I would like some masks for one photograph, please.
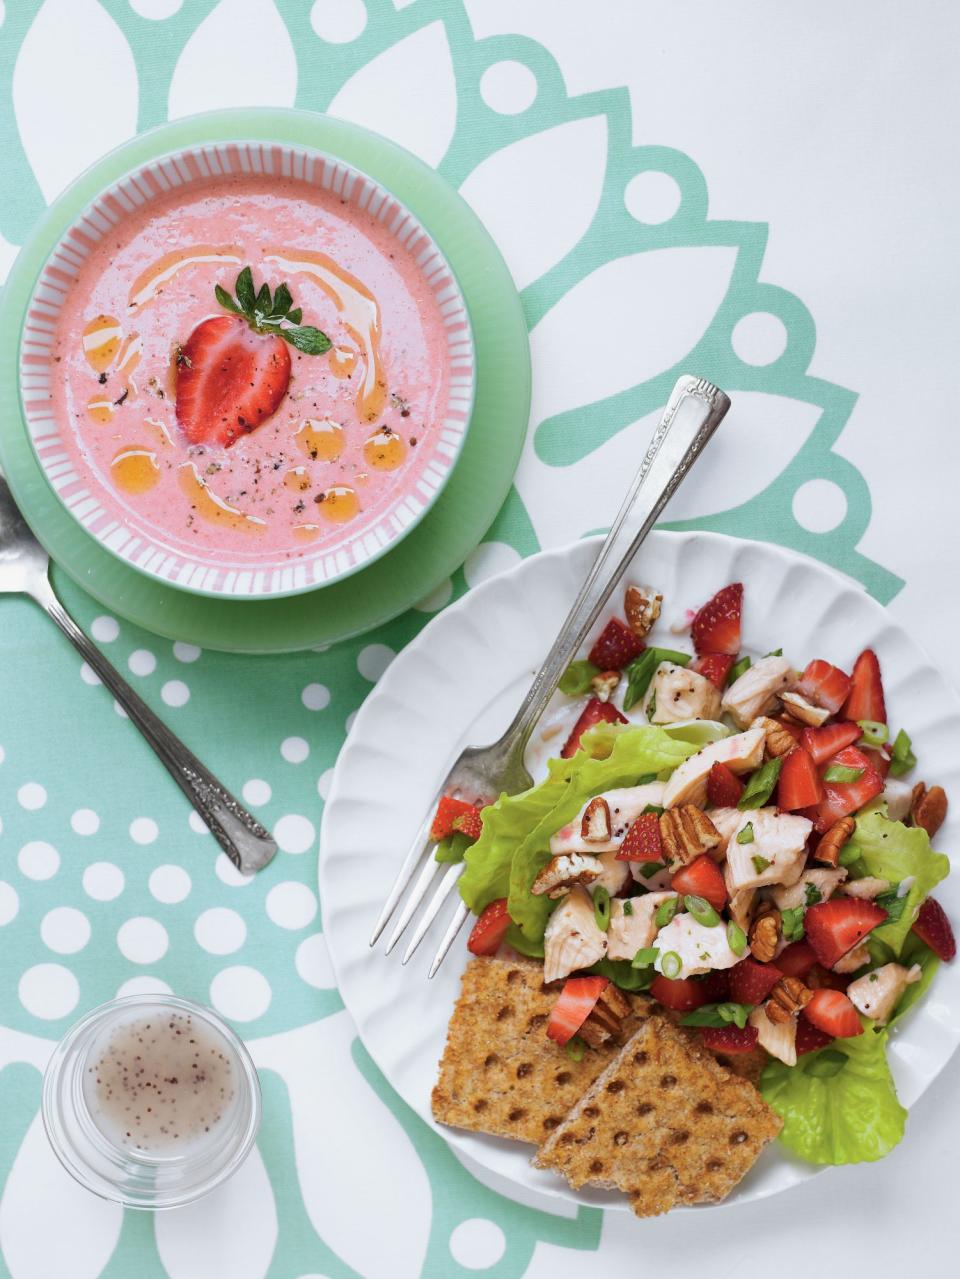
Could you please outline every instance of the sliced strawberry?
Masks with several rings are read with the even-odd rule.
[[[813,948],[808,941],[802,940],[790,944],[777,956],[776,963],[783,975],[797,977],[803,980],[807,976],[817,960],[817,956]]]
[[[837,713],[847,697],[851,686],[851,679],[843,670],[821,659],[815,659],[808,664],[796,686],[795,691],[816,705],[828,710],[833,714]]]
[[[454,817],[452,824],[453,830],[464,835],[472,841],[478,840],[482,833],[482,818],[479,810],[472,806],[470,811]]]
[[[467,949],[475,955],[481,956],[492,955],[497,951],[511,923],[511,919],[507,910],[507,898],[494,900],[484,909],[474,925],[467,942]]]
[[[722,653],[704,653],[692,663],[691,669],[708,679],[719,689],[724,689],[729,672],[735,660],[735,655]]]
[[[581,1027],[593,1009],[602,993],[609,984],[608,979],[600,976],[569,977],[552,1010],[546,1032],[547,1036],[561,1046],[566,1044]]]
[[[875,928],[887,920],[887,912],[872,901],[850,897],[837,897],[809,907],[804,915],[804,924],[807,938],[819,962],[829,968],[856,946]]]
[[[664,859],[658,815],[654,813],[642,814],[632,822],[616,855],[616,860],[644,862],[658,862]]]
[[[712,905],[717,911],[721,911],[727,903],[728,895],[722,872],[714,861],[706,854],[701,854],[693,861],[676,872],[671,879],[671,887],[680,894],[689,894],[702,897]]]
[[[606,625],[589,652],[589,661],[603,671],[621,670],[642,652],[646,646],[643,640],[637,637],[629,627],[617,618],[613,618]]]
[[[475,814],[478,820],[480,816],[479,808],[470,803],[447,796],[442,796],[432,823],[430,833],[430,839],[439,841],[446,838],[454,833],[456,819]]]
[[[874,748],[861,745],[860,749],[865,756],[883,779],[889,774],[891,762],[891,757],[884,748]]]
[[[730,969],[730,990],[731,998],[735,1003],[757,1005],[763,1002],[784,973],[780,967],[771,963],[762,963],[748,956]]]
[[[744,784],[732,771],[729,767],[721,762],[716,761],[711,766],[707,782],[707,796],[709,804],[718,807],[736,807],[744,791]]]
[[[842,721],[824,725],[820,727],[808,727],[802,730],[801,743],[810,754],[817,765],[822,764],[843,749],[857,742],[862,734],[858,724],[847,721]]]
[[[843,717],[852,721],[868,720],[883,724],[887,723],[883,686],[879,663],[875,653],[868,648],[862,652],[854,664],[851,690],[843,706]]]
[[[199,323],[179,352],[176,391],[176,415],[178,423],[191,444],[217,444],[228,447],[245,433],[253,430],[276,411],[288,387],[291,369],[289,346],[277,335],[256,333],[240,316],[218,315]]]
[[[724,1002],[730,999],[730,989],[729,970],[712,970],[707,973],[694,979],[701,986],[706,1002]]]
[[[825,1047],[833,1042],[832,1037],[813,1026],[802,1013],[797,1019],[796,1040],[796,1050],[798,1057]]]
[[[705,984],[692,978],[669,979],[659,973],[654,979],[649,989],[650,995],[666,1007],[676,1011],[689,1012],[712,1000]]]
[[[562,758],[571,758],[580,747],[580,739],[587,730],[602,722],[611,723],[628,723],[626,718],[611,702],[604,702],[592,697],[587,703],[565,744],[561,753]]]
[[[853,782],[824,782],[822,800],[804,814],[814,820],[815,828],[823,834],[842,817],[858,811],[884,790],[884,780],[861,750],[849,745],[832,757],[827,763],[827,767],[837,766],[860,771],[860,776]]]
[[[741,640],[741,623],[743,587],[738,581],[723,588],[699,609],[691,622],[691,635],[697,655],[710,654],[736,655],[739,651]]]
[[[825,968],[821,964],[815,963],[804,980],[806,985],[812,989],[825,988],[845,992],[852,979],[852,974],[837,973]]]
[[[804,729],[802,725],[791,719],[786,717],[773,717],[778,724],[793,737],[794,741],[800,743]]]
[[[748,1025],[742,1028],[735,1025],[728,1025],[723,1027],[701,1027],[701,1035],[704,1046],[713,1052],[734,1053],[747,1052],[756,1047],[758,1036],[758,1028]]]
[[[856,1008],[847,995],[837,990],[822,988],[816,990],[803,1011],[806,1018],[814,1027],[835,1038],[850,1038],[861,1034],[863,1029]]]
[[[955,958],[957,950],[955,937],[949,920],[941,905],[933,897],[928,897],[921,906],[917,918],[912,927],[912,931],[943,961],[950,962]]]
[[[806,750],[799,746],[784,758],[778,781],[777,798],[778,805],[783,811],[791,812],[818,804],[823,796],[823,787],[813,759]]]

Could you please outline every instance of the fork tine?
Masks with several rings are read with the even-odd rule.
[[[418,922],[414,933],[401,960],[401,965],[405,965],[415,952],[456,884],[464,868],[463,863],[456,863],[447,868],[433,897]]]
[[[391,953],[414,915],[426,897],[439,867],[439,865],[429,853],[403,906],[402,911],[385,949],[386,954]]]
[[[401,896],[413,878],[418,864],[429,844],[428,835],[432,819],[432,806],[408,851],[393,886],[390,891],[370,939],[369,946],[374,946],[384,930],[392,915]]]
[[[428,973],[428,978],[433,978],[444,960],[456,936],[470,913],[465,903],[461,901],[458,906],[456,911],[439,946]]]

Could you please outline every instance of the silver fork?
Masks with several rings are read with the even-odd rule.
[[[461,863],[442,867],[433,856],[429,832],[437,799],[444,794],[482,804],[494,801],[501,793],[516,794],[532,785],[532,779],[523,762],[527,742],[569,662],[575,657],[611,594],[668,501],[731,406],[729,398],[709,381],[686,375],[677,382],[623,504],[569,614],[510,726],[498,741],[486,747],[466,747],[438,788],[426,817],[403,862],[369,942],[372,948],[382,934],[408,885],[414,881],[386,947],[388,954],[397,944],[441,872],[439,883],[417,923],[400,963],[407,964],[438,915],[464,869]],[[430,968],[429,977],[434,977],[470,911],[461,901],[451,918]]]
[[[24,521],[5,480],[0,475],[0,592],[30,595],[56,623],[132,720],[213,834],[220,847],[240,871],[249,875],[270,862],[278,848],[271,835],[152,712],[70,617],[54,593],[48,576],[49,558]]]

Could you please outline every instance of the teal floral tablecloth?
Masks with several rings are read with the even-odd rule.
[[[769,1205],[654,1223],[539,1199],[478,1179],[393,1095],[358,1041],[335,987],[316,900],[317,829],[335,761],[354,713],[394,655],[449,600],[540,547],[563,543],[604,523],[678,371],[714,378],[736,401],[723,438],[668,511],[672,527],[707,527],[782,543],[832,564],[888,603],[912,570],[916,616],[932,630],[926,561],[904,549],[904,524],[934,519],[948,501],[946,480],[930,479],[926,512],[885,506],[873,522],[869,482],[890,494],[890,466],[875,459],[905,425],[880,411],[849,426],[865,366],[842,339],[843,323],[875,326],[876,294],[856,264],[848,311],[833,305],[821,262],[802,235],[774,245],[758,182],[728,183],[737,88],[718,76],[697,87],[712,58],[733,57],[739,44],[704,5],[690,5],[691,29],[659,5],[603,0],[589,6],[521,0],[122,0],[9,0],[0,7],[0,269],[4,274],[43,207],[86,165],[123,140],[166,119],[221,106],[264,104],[330,112],[380,131],[415,152],[455,184],[497,237],[523,298],[533,350],[535,403],[516,486],[483,542],[443,589],[376,633],[323,650],[276,658],[240,658],[160,640],[107,613],[62,575],[57,582],[68,607],[149,702],[274,831],[282,852],[253,883],[240,880],[95,677],[28,601],[0,601],[0,1271],[17,1279],[341,1279],[346,1276],[595,1275],[604,1267],[692,1276],[710,1249],[723,1275],[801,1235],[798,1220],[831,1204],[825,1178]],[[257,1151],[234,1181],[201,1205],[153,1218],[100,1202],[75,1186],[51,1158],[37,1116],[41,1070],[54,1042],[81,1011],[115,994],[161,988],[213,1003],[249,1041],[262,1075],[266,1115]],[[794,30],[781,6],[728,6],[771,52]],[[790,189],[788,162],[802,145],[789,135],[752,153],[776,195]],[[834,188],[845,142],[812,107],[809,122],[823,149],[822,189]],[[793,92],[764,59],[755,112],[788,115]],[[779,1252],[778,1275],[806,1275],[819,1245]],[[825,349],[803,296],[806,272],[831,321]],[[892,1275],[905,1254],[896,1237],[871,1273]],[[675,113],[650,84],[667,86],[662,59],[675,69]],[[639,70],[630,90],[616,82],[629,43]],[[914,1158],[945,1158],[949,1124]],[[851,124],[882,150],[882,119]],[[874,1174],[877,1208],[904,1200]],[[685,127],[703,152],[675,145]],[[889,265],[897,279],[912,280],[910,263]],[[865,1196],[847,1210],[868,1219]]]

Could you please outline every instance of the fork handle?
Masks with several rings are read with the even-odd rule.
[[[209,828],[220,847],[243,874],[251,874],[266,865],[277,851],[277,845],[269,833],[159,719],[76,624],[57,598],[48,582],[44,580],[42,587],[30,591],[34,598],[63,632],[123,708]]]
[[[574,658],[638,549],[695,460],[702,451],[731,405],[726,393],[704,379],[686,375],[678,379],[632,485],[571,610],[514,719],[500,742],[512,751],[523,749],[570,661]]]

